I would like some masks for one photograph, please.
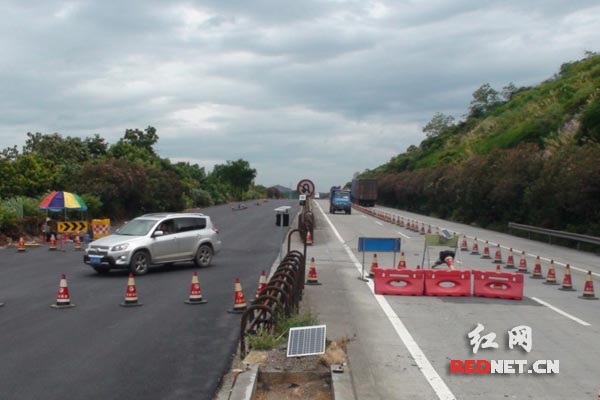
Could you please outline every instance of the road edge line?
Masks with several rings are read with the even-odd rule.
[[[397,334],[415,361],[420,370],[440,400],[457,400],[441,377],[435,370],[402,321],[394,311],[387,301],[384,296],[375,294],[373,282],[369,281],[367,285]],[[357,269],[362,274],[362,266],[350,248],[345,242],[333,224],[318,203],[315,203],[323,216],[344,248]]]

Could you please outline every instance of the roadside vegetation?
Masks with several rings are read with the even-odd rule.
[[[419,146],[412,146],[383,165],[364,172],[360,176],[378,178],[379,202],[411,211],[499,230],[506,230],[509,221],[555,229],[600,236],[600,55],[588,51],[582,60],[565,63],[553,77],[534,87],[517,87],[511,83],[498,92],[487,83],[474,92],[467,115],[457,122],[452,116],[436,113],[423,130],[426,136]]]
[[[266,351],[274,349],[279,346],[287,343],[287,336],[290,328],[315,325],[319,324],[317,317],[309,311],[298,313],[293,312],[289,317],[282,314],[276,316],[273,331],[261,330],[255,335],[247,335],[247,341],[250,350]]]
[[[153,148],[159,139],[155,128],[150,126],[143,130],[127,129],[123,137],[115,143],[110,144],[97,134],[84,138],[63,136],[59,134],[28,133],[26,142],[21,151],[15,146],[0,151],[0,233],[13,237],[25,233],[34,233],[46,212],[40,212],[37,208],[42,199],[53,190],[78,193],[88,205],[87,219],[95,218],[128,219],[146,212],[174,211],[209,206],[234,201],[270,197],[277,197],[277,193],[262,186],[253,184],[256,172],[247,161],[240,159],[216,165],[211,173],[196,164],[185,162],[174,163],[158,155]],[[67,219],[81,220],[79,212],[67,213]],[[56,217],[65,217],[61,211]]]

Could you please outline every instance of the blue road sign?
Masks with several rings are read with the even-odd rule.
[[[358,252],[399,252],[401,247],[401,238],[375,238],[359,237],[358,242]]]

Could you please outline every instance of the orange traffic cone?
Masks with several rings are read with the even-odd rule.
[[[523,250],[522,252],[519,264],[518,270],[517,272],[524,274],[528,274],[529,272],[527,268],[527,264],[525,252]]]
[[[246,309],[246,302],[245,298],[239,278],[236,278],[234,284],[234,305],[232,309],[227,312],[231,313],[243,313]]]
[[[308,245],[312,245],[313,243],[312,235],[311,234],[310,230],[307,230],[306,237],[306,244]]]
[[[374,270],[378,268],[377,254],[375,253],[374,253],[372,262],[369,274],[369,277],[373,278],[374,276]]]
[[[74,239],[74,250],[79,251],[82,249],[81,246],[81,242],[79,234],[79,232],[76,232]]]
[[[18,252],[25,252],[26,250],[24,238],[21,236],[18,241],[17,246],[17,248]]]
[[[529,277],[532,279],[543,279],[540,257],[538,256],[537,256],[532,275]]]
[[[427,233],[427,234],[431,235],[429,234],[432,234],[432,231],[430,223],[428,226]]]
[[[399,259],[399,262],[397,266],[397,269],[403,269],[407,268],[404,252],[401,252]]]
[[[554,261],[552,260],[551,259],[550,263],[546,279],[545,283],[544,281],[543,283],[549,285],[558,285],[555,274]]]
[[[475,237],[473,242],[471,254],[474,255],[478,255],[480,254],[478,249],[477,238]]]
[[[483,255],[480,257],[483,259],[491,259],[489,247],[489,242],[486,240],[483,252]]]
[[[318,283],[317,271],[316,269],[314,257],[312,258],[311,259],[310,266],[306,283],[308,285],[320,285],[319,281]]]
[[[260,275],[258,284],[257,289],[255,295],[255,299],[257,299],[260,295],[263,289],[266,288],[267,284],[266,274],[264,270],[263,270]]]
[[[498,264],[503,262],[502,259],[501,248],[499,244],[498,243],[494,258],[493,263]]]
[[[560,290],[565,291],[577,291],[573,288],[570,270],[570,266],[568,263],[565,268],[565,272],[562,284],[562,287],[558,289]]]
[[[403,217],[400,217],[399,225],[400,227],[404,227],[405,226],[404,219]]]
[[[596,300],[598,299],[595,295],[593,286],[592,273],[591,271],[588,271],[588,275],[587,275],[585,284],[583,294],[582,296],[577,296],[580,298],[590,300]]]
[[[423,235],[425,234],[425,227],[423,221],[421,224],[420,234]]]
[[[119,304],[120,306],[125,307],[131,307],[140,306],[143,304],[138,302],[137,292],[136,287],[135,281],[133,273],[129,273],[127,288],[124,302]]]
[[[505,267],[507,269],[515,269],[514,259],[513,250],[511,247],[509,250],[509,254],[507,258],[507,261]]]
[[[56,251],[57,249],[57,242],[54,234],[52,234],[50,240],[49,250],[52,251]]]
[[[70,299],[68,287],[65,274],[62,274],[60,280],[56,303],[51,305],[51,307],[59,309],[64,308],[71,308],[76,306],[70,303]]]
[[[194,271],[192,277],[189,296],[188,300],[184,301],[184,303],[192,305],[203,304],[207,303],[207,301],[203,299],[198,279],[197,272]]]
[[[463,236],[463,238],[461,242],[460,250],[463,251],[467,251],[468,249],[467,241],[466,236]]]

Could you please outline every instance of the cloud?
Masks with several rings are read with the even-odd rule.
[[[354,172],[376,167],[423,138],[422,126],[438,111],[459,117],[466,112],[473,91],[486,82],[498,89],[512,81],[518,86],[537,84],[553,75],[562,63],[583,57],[584,50],[596,50],[600,35],[597,25],[600,8],[594,1],[443,1],[411,2],[354,0],[282,2],[272,0],[242,1],[54,1],[22,2],[14,0],[0,3],[0,43],[3,53],[0,70],[3,89],[0,95],[0,148],[23,144],[27,130],[81,137],[97,133],[112,143],[121,138],[126,128],[157,127],[160,140],[155,147],[161,156],[176,160],[195,160],[209,170],[216,164],[244,157],[258,172],[257,183],[286,185],[302,178],[312,178],[322,190],[349,180]]]

